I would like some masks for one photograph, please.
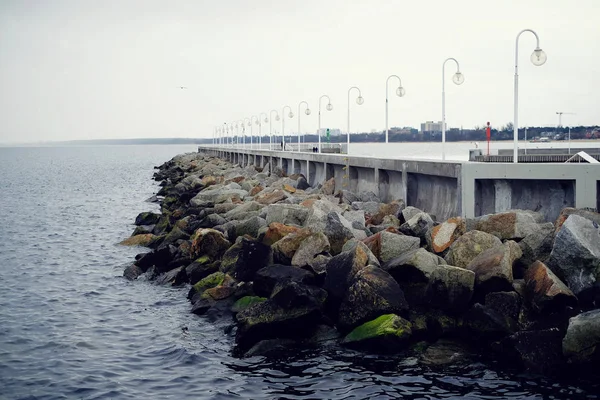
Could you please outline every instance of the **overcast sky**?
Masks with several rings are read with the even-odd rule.
[[[313,113],[301,116],[302,131],[316,131],[318,99],[324,93],[331,97],[334,109],[328,113],[323,102],[322,127],[347,129],[347,89],[358,85],[366,102],[360,107],[351,98],[351,132],[385,129],[385,80],[392,73],[400,76],[407,95],[401,99],[395,96],[396,81],[389,81],[390,126],[420,126],[421,121],[441,119],[442,62],[448,57],[457,58],[466,80],[462,86],[453,85],[454,64],[446,63],[447,123],[452,127],[483,125],[488,120],[497,127],[513,120],[513,87],[515,38],[520,29],[535,29],[549,61],[541,67],[534,67],[528,59],[535,46],[535,37],[526,32],[519,41],[520,125],[557,125],[557,111],[576,113],[563,116],[563,125],[600,125],[600,0],[433,0],[429,1],[381,0],[358,1],[346,0],[209,0],[90,0],[56,1],[0,0],[0,143],[79,139],[165,137],[212,137],[214,126],[291,105],[296,115],[286,122],[286,132],[297,130],[298,103],[306,99]],[[273,124],[280,133],[281,121]]]

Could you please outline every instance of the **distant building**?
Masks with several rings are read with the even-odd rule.
[[[397,127],[393,127],[389,129],[390,134],[394,134],[409,135],[414,133],[418,133],[418,130],[411,127],[402,127],[404,128]]]
[[[425,123],[421,123],[421,132],[438,133],[442,132],[442,122],[440,121],[436,122],[432,121],[426,121]],[[447,124],[445,127],[446,127],[447,130]]]
[[[341,130],[339,129],[329,129],[331,137],[332,136],[337,136],[341,135]],[[323,136],[325,136],[327,133],[327,128],[321,128],[319,131],[319,133]]]

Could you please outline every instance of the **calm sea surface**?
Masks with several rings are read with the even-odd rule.
[[[196,150],[194,146],[101,146],[83,147],[0,148],[0,399],[196,399],[323,398],[328,399],[399,398],[414,399],[471,398],[494,399],[583,398],[600,393],[600,388],[581,383],[570,383],[513,373],[480,363],[445,369],[428,369],[408,359],[368,356],[337,348],[295,352],[276,360],[259,357],[240,360],[229,355],[233,338],[223,333],[230,321],[211,323],[190,313],[185,288],[167,288],[144,281],[128,282],[121,277],[123,268],[140,250],[115,245],[133,231],[132,221],[139,212],[157,209],[156,205],[145,202],[159,187],[151,179],[153,168],[177,154]]]

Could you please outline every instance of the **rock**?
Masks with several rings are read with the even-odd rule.
[[[378,205],[377,210],[373,213],[369,213],[372,215],[367,222],[373,225],[379,225],[383,223],[385,218],[391,216],[397,218],[401,213],[404,208],[404,203],[399,201],[394,201],[387,204],[382,204],[374,202],[368,202],[364,204],[372,204],[374,203]]]
[[[466,232],[466,224],[463,218],[457,217],[449,219],[441,224],[433,227],[430,230],[426,235],[426,238],[429,249],[438,254],[444,253],[456,240]]]
[[[228,249],[223,256],[220,268],[221,271],[229,273],[234,278],[238,281],[248,282],[253,280],[256,272],[260,269],[268,265],[272,264],[273,256],[272,251],[270,247],[259,242],[245,237],[240,237],[233,246]]]
[[[522,256],[518,263],[522,268],[523,272],[534,262],[537,260],[545,262],[551,253],[554,237],[554,227],[552,223],[538,224],[538,230],[525,236],[518,244],[522,251]]]
[[[340,190],[336,195],[336,197],[339,197],[341,203],[350,204],[354,203],[352,202],[360,201],[359,197],[357,195],[350,191],[346,190]]]
[[[139,234],[128,238],[120,242],[119,244],[125,246],[138,246],[147,247],[151,242],[157,238],[156,236],[150,233],[145,234]]]
[[[291,309],[286,309],[278,305],[272,299],[267,301],[255,304],[238,313],[236,317],[238,324],[238,328],[236,336],[236,341],[241,348],[247,348],[260,340],[278,338],[300,338],[310,336],[311,331],[316,327],[321,315],[320,310],[314,306],[299,307]]]
[[[131,236],[136,236],[136,235],[152,233],[155,227],[155,225],[140,225],[142,226],[137,226]]]
[[[262,241],[265,244],[270,246],[278,241],[287,235],[291,233],[295,233],[303,229],[295,226],[289,226],[276,222],[269,225],[267,230],[264,235]]]
[[[283,186],[283,190],[289,193],[294,193],[296,192],[296,188],[288,184],[284,184]]]
[[[202,279],[198,283],[194,284],[191,290],[192,293],[202,293],[206,290],[220,285],[224,282],[226,278],[226,274],[222,272],[218,271]]]
[[[514,288],[512,287],[513,277],[513,264],[522,254],[518,245],[513,241],[509,241],[505,243],[483,251],[469,262],[465,269],[475,272],[475,289],[482,295],[496,291],[510,291]]]
[[[324,182],[321,189],[323,194],[328,195],[333,195],[335,191],[335,180],[334,178],[330,178],[330,179]]]
[[[428,214],[423,212],[415,215],[410,219],[400,226],[400,231],[406,235],[417,237],[421,239],[421,244],[425,244],[426,240],[427,232],[434,227],[434,221]]]
[[[368,254],[361,246],[357,246],[349,251],[343,252],[331,258],[326,266],[326,275],[323,287],[328,293],[327,309],[331,316],[337,316],[339,306],[356,274],[362,269],[366,267],[368,262]]]
[[[276,357],[280,355],[288,352],[292,349],[293,350],[298,344],[295,340],[289,339],[268,339],[266,340],[262,340],[252,346],[249,350],[244,353],[244,357],[255,357],[259,356],[264,357]]]
[[[173,246],[164,246],[143,255],[140,259],[135,262],[145,273],[150,267],[155,266],[158,272],[167,272],[169,269],[168,265],[173,258],[178,249]]]
[[[287,204],[272,204],[263,209],[268,226],[274,222],[278,222],[287,225],[304,226],[306,220],[309,214],[309,210],[303,206]]]
[[[382,231],[370,237],[369,237],[363,241],[380,261],[384,263],[405,253],[419,248],[420,244],[420,239],[418,238],[398,234],[387,231]]]
[[[302,229],[295,232],[289,233],[281,239],[274,243],[271,247],[272,248],[274,261],[281,264],[290,265],[295,254],[302,242],[312,234],[312,232],[306,229]]]
[[[577,215],[592,221],[599,225],[600,225],[600,213],[591,210],[583,209],[579,209],[567,207],[562,210],[559,216],[555,222],[555,232],[558,232],[562,226],[562,225],[570,215]]]
[[[352,230],[343,224],[340,215],[334,211],[327,214],[327,224],[323,230],[323,232],[329,241],[331,253],[335,255],[340,253],[345,242],[354,237]]]
[[[185,270],[188,280],[192,285],[196,283],[207,276],[213,273],[218,271],[219,267],[219,262],[211,262],[211,258],[206,255],[200,257],[186,267]]]
[[[423,213],[423,211],[415,207],[411,206],[407,206],[401,210],[402,221],[404,222],[408,221],[412,218],[418,214]]]
[[[454,365],[468,362],[474,358],[474,356],[465,344],[453,340],[441,339],[430,345],[423,353],[420,358],[420,360],[424,365],[435,366],[449,365],[450,364]]]
[[[172,229],[166,236],[163,240],[162,245],[175,245],[177,241],[182,240],[187,240],[190,236],[185,232],[176,226],[172,228]]]
[[[138,226],[143,225],[153,225],[157,224],[161,216],[161,214],[154,213],[150,212],[141,212],[136,218],[134,224]]]
[[[573,307],[577,306],[577,299],[572,292],[546,265],[539,261],[535,261],[525,273],[525,280],[527,296],[534,310],[538,312],[551,312],[556,311],[568,306]]]
[[[193,258],[198,258],[203,255],[209,256],[211,260],[219,259],[231,245],[231,244],[225,237],[223,233],[214,229],[206,228],[207,229],[200,228],[190,238],[192,244],[191,246],[191,250]]]
[[[252,237],[258,237],[259,232],[262,227],[266,227],[268,225],[264,219],[257,216],[254,216],[243,221],[239,223],[236,227],[236,236],[248,235]]]
[[[301,176],[297,179],[296,184],[296,189],[301,190],[305,190],[309,188],[310,188],[310,186],[304,176]]]
[[[232,209],[228,211],[223,215],[226,220],[240,220],[245,219],[247,213],[261,210],[265,206],[255,201],[251,201],[239,205]]]
[[[538,223],[544,222],[544,218],[541,213],[525,210],[512,210],[510,211],[482,216],[476,219],[474,229],[484,232],[492,234],[503,240],[510,240],[521,239],[538,230]]]
[[[362,248],[362,250],[366,252],[368,257],[367,265],[371,265],[379,267],[381,266],[379,261],[367,246],[362,242],[355,239],[351,239],[345,243],[342,249],[342,252],[352,251],[358,246]]]
[[[377,202],[362,202],[356,201],[351,203],[352,209],[355,210],[363,211],[370,216],[372,216],[378,213],[380,209],[380,207],[384,204]],[[381,220],[384,216],[380,216]]]
[[[352,331],[343,339],[342,343],[351,347],[357,347],[386,352],[398,350],[406,345],[412,334],[411,325],[408,321],[397,315],[391,314],[386,314],[378,317],[357,327]]]
[[[303,240],[293,256],[291,262],[292,265],[301,267],[309,264],[314,259],[316,255],[330,251],[329,241],[326,235],[320,232],[319,232],[312,234]]]
[[[249,195],[251,196],[255,196],[264,190],[264,187],[260,185],[257,185],[250,190]]]
[[[347,210],[342,213],[342,216],[352,224],[357,223],[363,228],[365,227],[365,212],[362,210]]]
[[[485,297],[485,306],[497,315],[502,317],[507,321],[507,325],[516,327],[521,307],[521,297],[515,292],[509,291],[507,292],[496,292],[488,293]]]
[[[431,272],[426,290],[426,298],[428,303],[433,307],[451,312],[462,312],[466,310],[474,291],[475,273],[458,267],[443,265],[437,267]]]
[[[233,304],[232,309],[231,307],[232,312],[236,313],[240,312],[253,305],[254,304],[261,303],[267,300],[265,297],[251,296],[246,296],[239,299]]]
[[[182,280],[185,280],[180,277],[182,274],[185,275],[184,267],[182,266],[177,268],[176,268],[162,274],[155,279],[156,284],[161,285],[171,285],[175,286],[183,283]]]
[[[275,264],[262,268],[256,272],[254,277],[253,290],[259,296],[266,297],[270,297],[274,288],[277,283],[290,281],[308,284],[314,284],[314,275],[308,271],[297,267]]]
[[[327,292],[320,288],[293,281],[282,281],[276,283],[270,298],[278,305],[286,309],[291,309],[299,307],[316,307],[321,309],[327,297]]]
[[[469,332],[467,336],[473,339],[494,340],[498,340],[503,338],[516,332],[518,328],[515,321],[504,316],[489,307],[476,302],[467,312],[464,317],[464,323]]]
[[[512,352],[515,352],[522,364],[529,370],[536,373],[541,373],[545,374],[558,372],[564,366],[564,360],[561,347],[562,333],[556,328],[550,329],[518,332],[511,336],[506,341],[506,345],[511,347]],[[505,354],[508,351],[504,350]]]
[[[222,203],[236,199],[243,200],[248,194],[248,192],[242,189],[237,184],[238,188],[229,188],[225,187],[209,189],[204,189],[193,198],[189,201],[192,206],[198,206],[202,205],[206,200],[215,204]]]
[[[450,247],[445,259],[448,264],[459,267],[464,268],[478,255],[485,250],[501,245],[502,243],[495,235],[475,230],[466,233],[456,240]]]
[[[578,315],[570,319],[567,331],[562,343],[562,350],[565,357],[572,363],[582,363],[600,360],[600,310],[592,310]],[[566,224],[574,216],[572,215],[566,220]]]
[[[553,248],[547,263],[548,267],[560,277],[576,295],[584,290],[593,286],[600,278],[600,235],[600,230],[597,224],[590,220],[574,214],[569,216],[560,229],[555,238]]]
[[[376,202],[382,202],[379,198],[374,192],[370,191],[362,191],[357,194],[360,201],[367,202],[371,201]]]
[[[126,279],[131,281],[136,279],[145,272],[138,266],[134,264],[129,264],[124,271],[123,275]]]
[[[343,330],[349,330],[365,322],[384,314],[402,314],[408,310],[408,304],[405,299],[404,295],[397,282],[385,271],[377,267],[371,266],[367,266],[356,273],[353,280],[344,297],[340,306],[338,320],[338,326]]]

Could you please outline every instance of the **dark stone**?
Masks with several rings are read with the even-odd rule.
[[[162,272],[167,272],[169,269],[169,264],[173,257],[177,253],[177,248],[173,246],[164,246],[150,252],[141,257],[136,263],[144,272],[148,270],[151,266],[155,266],[160,274]]]
[[[139,266],[135,264],[130,264],[132,265],[127,266],[123,274],[124,277],[129,280],[134,280],[138,277],[144,273],[144,272]]]
[[[516,332],[518,328],[515,322],[512,318],[508,318],[489,307],[476,302],[464,316],[464,321],[465,327],[468,331],[467,337],[472,339],[497,340]]]
[[[287,281],[283,282],[278,282],[275,286],[271,295],[271,299],[280,306],[284,308],[289,309],[296,307],[313,307],[322,308],[323,305],[327,297],[327,292],[320,288],[292,281]]]
[[[497,314],[502,316],[506,319],[511,319],[510,325],[515,327],[518,320],[519,314],[521,307],[521,297],[515,292],[493,292],[487,294],[485,298],[485,305]]]
[[[222,263],[221,270],[228,273],[238,281],[252,281],[257,271],[262,268],[268,265],[272,262],[272,251],[271,247],[254,240],[243,237],[235,245],[225,252],[223,259],[228,259],[228,263]]]
[[[310,188],[310,186],[304,176],[301,176],[297,179],[296,184],[296,189],[303,190]]]
[[[295,341],[290,339],[269,339],[267,340],[262,340],[257,343],[244,353],[244,357],[252,357],[257,356],[270,357],[274,357],[279,355],[284,354],[295,348],[299,344]]]
[[[142,212],[136,217],[135,221],[135,225],[139,226],[144,225],[152,225],[156,224],[159,220],[161,216],[160,214],[149,212]]]
[[[565,361],[562,351],[562,339],[563,333],[555,328],[546,330],[526,331],[518,332],[502,341],[499,351],[501,356],[512,356],[518,358],[525,368],[535,373],[550,374],[557,372],[564,366]]]
[[[209,275],[213,273],[218,271],[219,267],[219,262],[209,262],[208,258],[204,258],[203,260],[199,261],[197,260],[188,265],[185,269],[186,275],[187,273],[189,283],[194,284]]]
[[[253,278],[253,288],[257,296],[270,297],[276,284],[286,282],[298,282],[308,284],[314,283],[314,275],[308,271],[297,267],[276,264],[259,269]]]
[[[181,278],[180,276],[182,273],[185,274],[184,267],[178,267],[160,275],[156,278],[155,283],[162,285],[171,285],[176,286],[177,284],[181,284]],[[179,280],[178,278],[179,275]]]

